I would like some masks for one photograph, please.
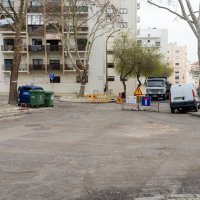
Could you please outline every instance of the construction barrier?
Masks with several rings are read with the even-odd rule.
[[[159,101],[154,101],[152,102],[150,97],[144,96],[140,97],[142,96],[136,96],[138,97],[133,96],[129,96],[123,101],[125,102],[121,103],[121,110],[125,110],[146,111],[154,111],[159,112],[160,110],[160,108]]]
[[[108,103],[109,102],[109,98],[108,95],[104,94],[85,94],[84,97],[85,97],[87,102],[92,103]]]

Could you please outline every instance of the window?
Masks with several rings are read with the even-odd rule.
[[[179,50],[176,50],[176,53],[179,53]]]
[[[148,43],[150,43],[150,40],[147,40]]]
[[[32,60],[33,62],[33,66],[43,65],[43,59],[34,59]]]
[[[175,75],[175,79],[178,80],[179,80],[179,75]]]
[[[77,39],[78,50],[81,51],[85,51],[85,50],[87,43],[87,39]]]
[[[127,28],[128,26],[128,22],[120,22],[120,27],[123,28]]]
[[[175,63],[175,65],[179,66],[179,63]]]
[[[13,59],[4,59],[5,70],[7,71],[11,70],[13,62]]]
[[[42,45],[42,39],[32,39],[32,45]]]
[[[175,71],[176,74],[179,74],[179,71]]]
[[[113,76],[108,76],[108,81],[115,81],[115,77]]]
[[[50,83],[60,83],[60,76],[54,76],[54,78],[52,79],[50,79]]]
[[[120,14],[128,14],[128,9],[126,8],[120,8]]]
[[[114,63],[107,63],[107,68],[114,68]]]
[[[137,40],[137,44],[141,45],[142,44],[142,40]]]
[[[42,6],[42,2],[41,4],[40,0],[32,0],[31,2],[31,6],[34,7],[38,7]]]
[[[155,44],[158,48],[160,46],[160,42],[156,42]]]

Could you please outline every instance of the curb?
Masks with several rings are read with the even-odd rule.
[[[195,113],[189,112],[188,113],[189,115],[197,117],[200,117],[200,112]]]

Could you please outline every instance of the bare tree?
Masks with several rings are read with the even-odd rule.
[[[148,3],[162,9],[164,9],[168,11],[181,19],[186,21],[193,32],[197,39],[198,49],[198,59],[200,64],[200,6],[199,4],[199,8],[197,11],[193,9],[192,5],[190,0],[178,0],[178,3],[180,7],[180,13],[176,11],[175,11],[169,7],[158,4],[161,1],[155,0],[148,0]],[[173,0],[169,0],[167,1],[169,5],[173,2]],[[199,86],[200,84],[200,79],[199,81]]]
[[[13,64],[11,70],[10,83],[9,98],[8,103],[14,106],[17,102],[17,89],[18,75],[18,71],[21,60],[21,51],[20,47],[21,41],[20,37],[21,31],[25,22],[26,18],[27,8],[27,0],[16,0],[14,1],[8,0],[6,1],[0,1],[0,11],[3,17],[9,21],[10,21],[9,25],[15,33],[14,44],[14,49]]]
[[[67,54],[73,67],[76,71],[80,79],[80,87],[79,96],[84,96],[85,87],[87,80],[88,73],[89,67],[89,61],[93,45],[96,39],[104,35],[114,29],[117,29],[120,21],[119,9],[112,4],[110,0],[99,1],[89,0],[79,1],[81,0],[63,0],[62,5],[63,3],[61,12],[58,11],[57,19],[51,20],[50,16],[46,15],[46,21],[53,24],[56,29],[57,29],[58,33],[62,31],[66,34],[62,38]],[[84,36],[80,37],[80,32],[88,32],[88,34]],[[62,25],[63,30],[58,29]],[[46,7],[50,6],[52,8],[49,3]]]

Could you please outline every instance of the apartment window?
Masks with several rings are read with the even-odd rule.
[[[107,68],[114,68],[114,63],[107,63]]]
[[[176,53],[179,53],[179,50],[176,50]]]
[[[81,51],[85,51],[85,50],[87,43],[87,39],[77,39],[78,50]]]
[[[113,76],[108,76],[108,81],[115,81],[115,77]]]
[[[28,15],[28,25],[39,25],[43,24],[44,20],[43,19],[43,15],[39,14],[35,15],[37,14],[33,15]]]
[[[158,48],[160,46],[160,42],[156,42],[155,44]]]
[[[33,66],[36,66],[43,65],[43,59],[33,59],[32,62],[33,62]]]
[[[176,66],[179,66],[179,63],[175,63]]]
[[[32,45],[42,45],[42,39],[32,39]]]
[[[38,7],[42,6],[41,0],[32,0],[31,2],[31,6],[34,7]]]
[[[128,9],[126,8],[120,8],[120,14],[128,14]]]
[[[179,74],[179,71],[175,71],[176,74]]]
[[[10,6],[8,0],[3,0],[3,5],[9,12],[10,10]],[[11,6],[14,8],[14,1],[10,1]]]
[[[52,79],[50,79],[50,83],[60,83],[61,81],[60,80],[60,76],[54,76],[54,78]]]
[[[120,27],[123,28],[127,28],[128,26],[128,22],[120,22]]]
[[[142,44],[142,40],[137,40],[137,44],[141,45]]]
[[[88,12],[88,6],[76,6],[75,10],[76,8],[76,12]]]
[[[150,40],[147,40],[148,43],[150,43]]]
[[[179,80],[179,75],[175,75],[175,79],[178,80]]]

